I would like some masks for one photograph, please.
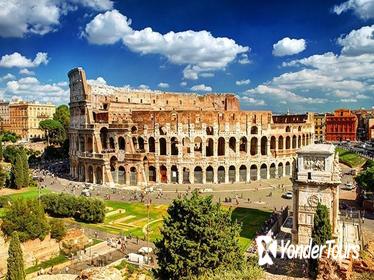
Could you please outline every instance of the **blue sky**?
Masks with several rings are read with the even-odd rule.
[[[91,83],[106,83],[110,85],[178,92],[232,92],[240,97],[242,109],[301,112],[308,111],[321,112],[333,110],[340,107],[357,108],[371,108],[374,103],[374,0],[319,1],[169,1],[53,0],[28,1],[24,0],[0,0],[0,92],[5,100],[17,97],[27,100],[50,101],[57,104],[67,103],[69,98],[66,74],[72,67],[83,66]]]

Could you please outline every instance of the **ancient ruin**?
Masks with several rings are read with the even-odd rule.
[[[193,93],[175,93],[114,87],[106,85],[88,84],[83,68],[76,68],[69,71],[70,90],[71,124],[69,133],[70,143],[70,175],[77,180],[99,184],[142,185],[157,183],[199,184],[214,183],[249,182],[255,180],[291,176],[297,149],[314,142],[313,114],[273,116],[270,111],[242,111],[237,97],[232,94],[210,94],[200,95]]]

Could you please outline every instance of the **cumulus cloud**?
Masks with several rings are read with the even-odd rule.
[[[187,82],[186,81],[182,81],[180,84],[180,86],[184,87],[187,86]]]
[[[244,103],[251,104],[249,105],[261,106],[265,106],[266,104],[264,100],[258,99],[252,98],[254,97],[242,96],[244,97],[240,97],[240,101]]]
[[[69,96],[69,90],[67,86],[60,86],[56,83],[48,84],[44,84],[39,81],[36,77],[26,77],[18,80],[8,81],[4,90],[4,97],[7,99],[12,99],[13,97],[22,96],[22,99],[31,101],[34,100],[45,102],[62,103],[62,102],[67,103]]]
[[[200,85],[195,85],[191,87],[191,90],[194,91],[203,91],[208,92],[212,91],[212,87],[204,85],[205,84],[198,84]]]
[[[305,50],[306,46],[306,43],[304,39],[290,39],[289,37],[285,37],[277,42],[276,44],[273,44],[273,49],[272,54],[275,56],[284,56],[297,54]]]
[[[350,10],[352,10],[356,15],[362,19],[366,20],[372,18],[374,18],[374,1],[372,0],[351,0],[344,2],[339,5],[334,6],[333,11],[338,15],[339,15]]]
[[[40,0],[36,1],[24,0],[0,0],[0,37],[23,37],[27,34],[33,34],[44,35],[57,29],[60,23],[60,17],[70,12],[76,10],[78,6],[85,7],[98,11],[105,11],[113,8],[113,2],[109,0],[85,0],[81,1],[77,0],[70,0],[66,1],[60,0]]]
[[[17,52],[12,53],[14,54],[7,55],[9,54],[2,56],[2,57],[0,61],[0,67],[4,67],[8,68],[15,67],[22,68],[26,67],[30,68],[32,67],[36,67],[42,64],[47,64],[49,60],[48,59],[48,54],[43,52],[38,52],[34,60],[29,59]]]
[[[170,63],[178,65],[186,65],[183,73],[185,79],[197,80],[200,73],[226,69],[229,63],[233,62],[238,55],[247,53],[250,48],[237,44],[234,40],[224,37],[215,37],[209,32],[204,30],[200,31],[194,31],[190,30],[179,32],[175,32],[171,31],[165,34],[154,31],[149,27],[140,30],[136,30],[131,27],[131,20],[116,10],[112,10],[99,14],[91,21],[86,26],[83,34],[91,44],[113,44],[117,42],[121,42],[134,52],[142,54],[158,54],[167,58]]]
[[[0,80],[1,81],[14,80],[16,78],[13,74],[9,73],[7,73],[7,74],[1,77]]]
[[[149,86],[144,84],[140,84],[138,87],[138,89],[145,90],[149,90]]]
[[[201,73],[199,76],[206,78],[214,77],[216,75],[214,73],[204,72],[206,73]]]
[[[20,70],[19,73],[19,74],[31,76],[36,74],[34,72],[27,69],[28,68],[24,68]]]
[[[102,77],[98,77],[95,79],[88,79],[87,82],[91,85],[105,85],[107,84],[106,80]]]
[[[343,47],[341,52],[345,55],[359,55],[365,53],[374,53],[374,25],[369,26],[364,26],[357,30],[353,30],[347,35],[338,39],[338,43]]]
[[[169,84],[164,82],[160,82],[158,85],[159,88],[169,88]]]
[[[243,80],[239,80],[234,83],[239,86],[244,85],[248,85],[250,83],[250,79],[247,79]]]
[[[248,55],[244,53],[245,54],[241,54],[239,61],[238,59],[239,64],[250,64],[251,62],[248,57]]]

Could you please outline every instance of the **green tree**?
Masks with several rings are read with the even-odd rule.
[[[0,189],[4,187],[7,179],[7,173],[4,169],[2,165],[0,163]]]
[[[11,187],[18,189],[21,189],[23,186],[24,188],[24,171],[23,169],[24,165],[22,161],[22,157],[21,157],[20,153],[16,155],[16,159],[14,163],[12,164],[11,173]]]
[[[373,161],[370,161],[367,169],[359,174],[355,179],[359,186],[363,188],[365,190],[370,192],[374,192],[374,166],[372,162]]]
[[[3,161],[3,147],[1,139],[0,142],[0,161]]]
[[[66,132],[68,131],[70,124],[70,114],[69,107],[66,105],[61,105],[57,107],[56,111],[53,116],[53,119],[60,122],[63,126]]]
[[[27,187],[29,186],[30,176],[29,170],[28,157],[26,152],[25,149],[22,149],[20,153],[20,155],[22,163],[22,171],[23,183],[23,187]]]
[[[49,120],[44,120],[39,122],[39,125],[40,129],[44,130],[46,137],[48,146],[51,143],[62,144],[66,138],[66,135],[65,130],[63,126],[59,121],[51,119],[47,119]]]
[[[8,251],[7,268],[6,280],[22,280],[26,278],[24,267],[23,253],[21,247],[19,237],[16,231],[12,235]]]
[[[43,240],[49,232],[50,228],[48,221],[43,208],[40,204],[36,199],[22,200],[24,199],[16,199],[11,201],[10,205],[5,208],[5,215],[3,218],[3,222],[1,225],[1,229],[6,236],[10,236],[15,231],[17,231],[20,239],[23,242],[27,240],[32,240],[38,238]]]
[[[173,201],[167,212],[168,214],[164,221],[161,232],[162,238],[156,242],[156,252],[158,259],[159,268],[157,272],[162,279],[191,279],[193,276],[198,277],[210,271],[214,271],[223,267],[229,270],[241,269],[244,261],[244,256],[239,247],[238,240],[241,226],[231,219],[231,211],[221,208],[220,204],[213,203],[211,196],[207,197],[199,196],[195,191],[190,198],[178,199]]]
[[[6,131],[5,131],[1,133],[1,142],[10,142],[14,143],[18,140],[22,138],[16,134],[17,133]]]
[[[64,224],[63,220],[56,219],[52,219],[50,222],[51,232],[51,237],[57,240],[57,241],[61,241],[64,236],[65,236],[66,232],[66,228]]]

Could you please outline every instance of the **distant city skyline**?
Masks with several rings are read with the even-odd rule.
[[[252,1],[195,1],[181,2],[166,0],[162,1],[58,0],[30,1],[14,0],[8,1],[0,0],[0,97],[8,101],[17,97],[27,100],[60,104],[69,102],[67,71],[78,66],[83,66],[91,83],[109,84],[114,86],[177,92],[218,93],[235,93],[240,100],[242,109],[251,110],[271,110],[276,113],[321,112],[329,112],[339,108],[370,109],[374,104],[374,0],[322,1],[268,1],[264,3]]]

